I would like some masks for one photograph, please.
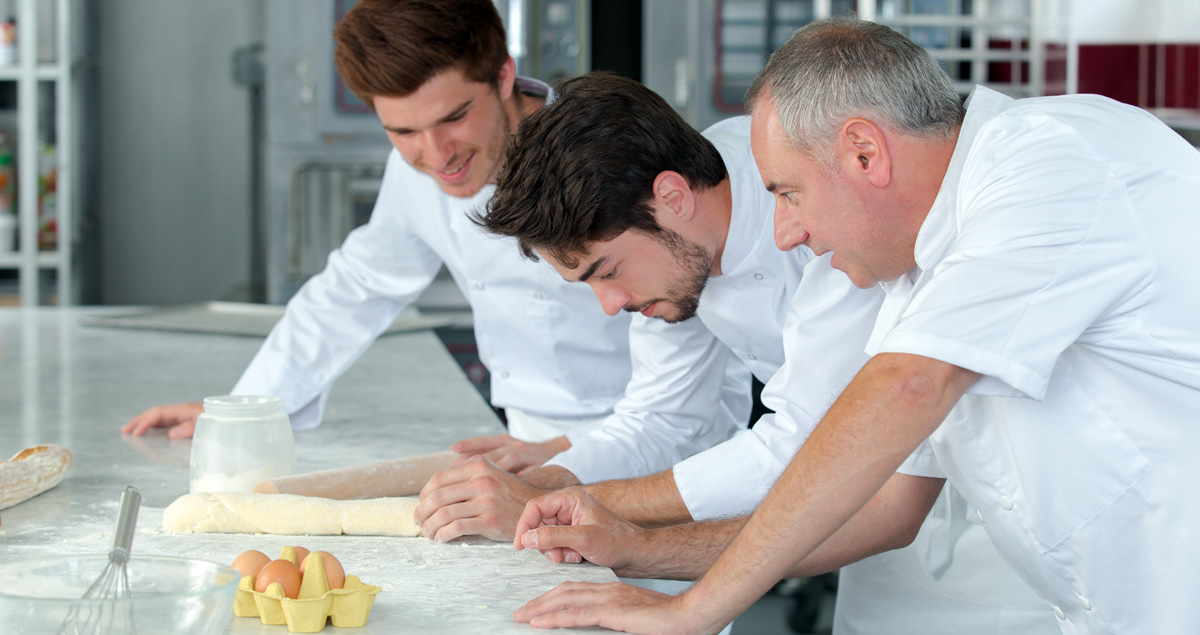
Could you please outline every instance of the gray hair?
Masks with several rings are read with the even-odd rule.
[[[948,75],[924,49],[891,28],[855,18],[837,18],[813,22],[801,29],[773,53],[763,70],[755,77],[746,97],[749,112],[764,89],[775,105],[781,126],[800,151],[826,163],[831,162],[832,141],[845,121],[858,115],[884,126],[920,136],[948,135],[960,127],[965,111]]]

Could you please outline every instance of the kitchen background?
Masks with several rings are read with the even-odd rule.
[[[166,3],[140,0],[0,0],[0,304],[166,304],[220,300],[284,303],[353,227],[367,221],[388,147],[375,119],[343,87],[332,68],[330,28],[354,0],[216,0]],[[661,94],[698,128],[741,112],[741,96],[768,53],[796,28],[816,17],[854,12],[902,29],[939,58],[963,89],[980,82],[1014,95],[1096,92],[1152,110],[1194,140],[1200,117],[1200,2],[1179,0],[935,0],[495,0],[510,29],[510,48],[523,73],[551,80],[602,67],[640,80]],[[424,308],[461,311],[466,307],[447,279],[421,300]]]
[[[283,304],[351,230],[368,220],[389,146],[373,115],[346,90],[333,71],[331,28],[354,0],[0,0],[0,305],[66,304],[161,305],[223,300]],[[934,53],[965,93],[976,83],[1016,96],[1092,91],[1151,110],[1200,145],[1200,3],[1195,0],[671,0],[495,0],[509,30],[509,46],[521,73],[552,81],[600,68],[638,79],[662,95],[697,128],[740,113],[746,87],[773,48],[810,20],[851,11],[902,30]],[[483,392],[488,374],[475,357],[469,309],[448,276],[442,276],[417,304],[424,312],[449,317],[454,325],[438,333]],[[767,597],[771,623],[783,630],[781,611],[799,632],[826,624],[832,577],[791,583],[784,593]],[[763,624],[742,632],[772,632]]]

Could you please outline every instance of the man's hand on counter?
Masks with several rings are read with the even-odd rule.
[[[137,415],[124,425],[121,430],[122,434],[130,434],[134,436],[139,436],[143,435],[152,428],[169,428],[168,437],[177,439],[190,438],[193,434],[197,418],[204,410],[202,402],[185,402],[181,403],[153,407]]]
[[[518,550],[529,548],[538,550],[554,562],[578,563],[584,560],[611,568],[620,575],[638,558],[651,532],[619,517],[580,487],[572,487],[531,500],[526,506],[515,528],[514,547]]]
[[[515,439],[506,433],[498,435],[479,436],[459,441],[451,445],[450,450],[465,455],[456,465],[462,465],[470,456],[482,455],[501,469],[515,473],[519,473],[537,468],[557,454],[570,448],[571,444],[565,435],[539,443],[529,443]]]
[[[461,536],[476,535],[499,541],[511,541],[514,535],[513,530],[527,501],[548,492],[532,486],[517,476],[499,468],[481,455],[468,458],[461,464],[433,475],[420,493],[420,502],[414,512],[414,521],[422,526],[424,535],[439,542],[445,542]]]

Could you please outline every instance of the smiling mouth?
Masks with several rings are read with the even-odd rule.
[[[473,153],[465,159],[451,168],[440,170],[438,172],[439,177],[447,181],[455,181],[465,176],[466,172],[465,168],[471,161],[474,155]]]

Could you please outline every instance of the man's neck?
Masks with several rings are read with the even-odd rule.
[[[723,180],[713,187],[699,191],[694,194],[697,214],[703,223],[701,227],[707,245],[713,250],[713,263],[709,274],[711,278],[722,274],[721,261],[728,235],[732,213],[732,196],[730,179],[727,175]]]

